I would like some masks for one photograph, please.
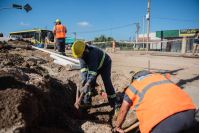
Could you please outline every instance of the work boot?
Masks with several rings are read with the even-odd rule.
[[[86,103],[82,104],[79,106],[82,108],[90,108],[92,106],[89,102],[88,104]]]

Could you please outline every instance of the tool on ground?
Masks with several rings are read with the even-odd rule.
[[[75,109],[74,113],[74,117],[77,119],[81,119],[81,113],[79,109],[81,102],[82,99],[84,95],[83,96],[84,92],[83,90],[81,94],[79,98],[79,82],[77,85],[76,97],[76,101],[74,105],[76,109]]]
[[[134,124],[125,130],[124,131],[124,132],[128,132],[133,129],[137,127],[138,125],[139,127],[140,122],[138,122]]]
[[[102,97],[107,97],[107,94],[103,92],[103,90],[100,86],[100,89]]]

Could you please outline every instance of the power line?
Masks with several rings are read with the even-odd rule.
[[[97,32],[109,30],[114,29],[116,29],[129,26],[134,25],[134,23],[126,25],[125,25],[113,28],[101,30],[94,31],[80,32],[75,32],[78,33],[88,33]],[[69,32],[69,34],[70,34],[70,33]]]
[[[199,20],[185,20],[179,19],[167,18],[155,17],[150,16],[153,18],[165,19],[172,20],[182,21],[186,21],[191,22],[197,21]],[[197,23],[199,22],[195,22]]]

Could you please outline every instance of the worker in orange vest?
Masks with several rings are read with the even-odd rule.
[[[58,52],[58,54],[65,55],[65,35],[67,32],[65,25],[62,25],[60,20],[58,18],[56,21],[56,26],[54,26],[53,31],[54,34],[56,34],[56,41]]]
[[[121,133],[125,132],[120,128],[126,115],[130,108],[131,107],[133,111],[140,123],[139,127],[141,132],[142,133],[177,133],[184,129],[185,129],[193,125],[196,121],[194,117],[196,108],[188,94],[186,93],[179,87],[170,80],[170,74],[166,74],[162,75],[140,70],[134,73],[131,80],[131,84],[125,92],[124,99],[117,118],[116,131]]]
[[[56,47],[56,33],[54,33],[54,41]],[[52,29],[56,29],[56,22],[54,22],[54,28]]]

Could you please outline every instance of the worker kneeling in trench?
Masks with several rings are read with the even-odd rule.
[[[111,76],[111,63],[112,63],[111,59],[108,54],[103,51],[97,47],[89,45],[87,45],[82,41],[75,41],[73,45],[72,46],[72,52],[74,57],[79,58],[81,69],[81,76],[83,80],[83,86],[81,90],[81,92],[83,91],[85,92],[84,99],[84,104],[83,104],[79,106],[83,108],[86,107],[91,107],[91,97],[93,92],[95,88],[96,80],[99,74],[101,74],[102,79],[104,83],[105,88],[109,102],[110,106],[115,109],[115,113],[117,113],[118,109],[118,107],[116,101],[116,95],[110,78]]]
[[[134,73],[130,85],[125,92],[124,99],[117,118],[116,131],[121,132],[119,133],[124,133],[124,130],[121,129],[121,126],[126,115],[130,108],[131,107],[134,113],[139,121],[139,126],[141,133],[177,133],[185,129],[190,127],[195,124],[195,110],[196,108],[188,94],[184,92],[181,88],[174,84],[170,79],[170,74],[165,74],[163,75],[152,73],[148,71],[141,71],[141,70]]]

